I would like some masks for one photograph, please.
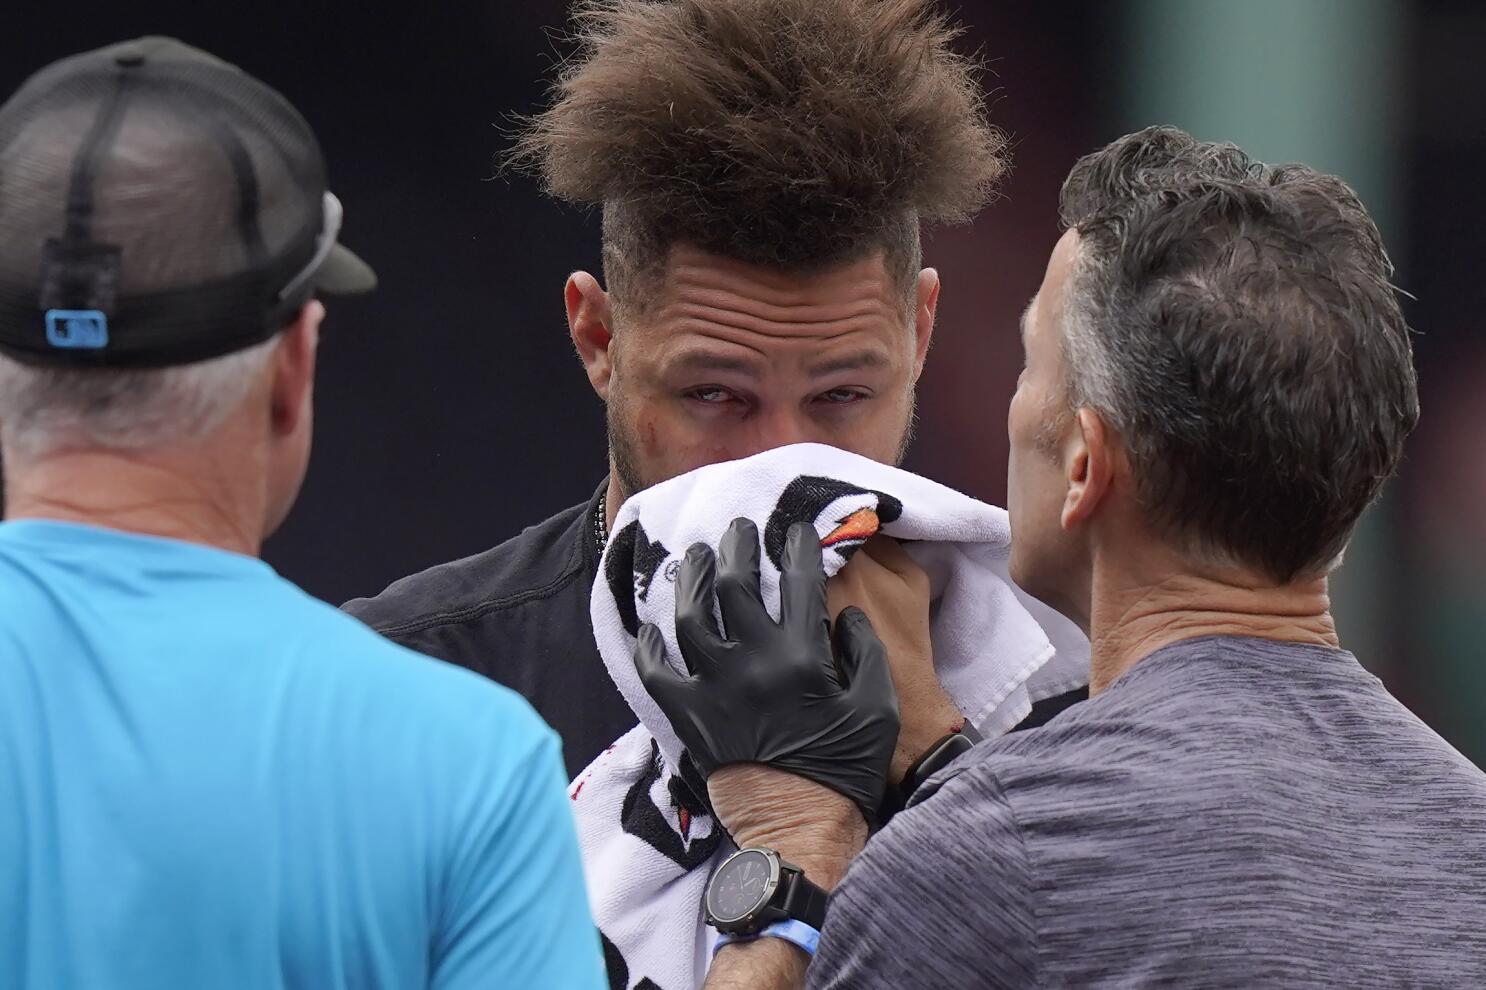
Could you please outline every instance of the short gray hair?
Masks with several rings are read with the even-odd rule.
[[[1358,518],[1396,468],[1420,412],[1411,346],[1380,235],[1355,193],[1340,180],[1300,165],[1265,165],[1231,145],[1201,142],[1174,128],[1157,127],[1126,136],[1077,163],[1062,189],[1062,220],[1081,235],[1079,257],[1071,276],[1063,332],[1070,404],[1096,410],[1119,432],[1131,458],[1138,497],[1149,517],[1183,547],[1251,567],[1281,583],[1326,570],[1340,555]]]
[[[279,335],[267,341],[221,357],[175,367],[144,369],[49,367],[30,365],[0,355],[0,431],[7,449],[22,458],[32,458],[65,449],[145,450],[211,434],[243,402],[251,386],[266,370]]]

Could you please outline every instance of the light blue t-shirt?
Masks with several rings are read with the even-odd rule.
[[[0,988],[174,988],[606,988],[599,939],[589,913],[556,737],[517,695],[465,671],[404,650],[281,579],[262,561],[202,546],[63,523],[22,521],[0,523]]]

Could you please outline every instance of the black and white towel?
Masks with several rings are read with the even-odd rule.
[[[672,662],[680,666],[674,631],[674,580],[683,555],[692,542],[716,543],[735,516],[754,519],[762,537],[762,591],[765,605],[778,616],[779,562],[786,532],[795,521],[812,522],[820,536],[827,573],[838,571],[867,539],[879,532],[901,539],[932,580],[931,630],[937,674],[952,699],[984,735],[1002,734],[1025,717],[1034,701],[1075,689],[1088,681],[1088,643],[1067,619],[1016,589],[1006,573],[1010,534],[1006,512],[918,476],[830,447],[805,443],[701,469],[642,492],[626,502],[616,519],[590,602],[594,634],[609,673],[640,721],[578,776],[570,786],[593,910],[604,940],[612,985],[619,990],[693,990],[703,982],[715,934],[703,924],[702,895],[711,872],[733,846],[697,796],[702,786],[683,770],[681,746],[664,715],[642,688],[632,660],[638,623],[651,621],[663,631]]]

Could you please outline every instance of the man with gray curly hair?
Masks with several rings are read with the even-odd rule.
[[[1398,466],[1420,411],[1409,337],[1377,228],[1344,182],[1301,165],[1265,165],[1237,149],[1158,126],[1125,137],[1077,162],[1062,190],[1063,233],[1022,323],[1026,362],[1008,411],[1011,573],[1021,586],[1081,624],[1091,639],[1090,698],[1032,731],[986,741],[947,763],[912,794],[909,806],[872,838],[831,764],[830,741],[853,729],[893,737],[876,692],[860,690],[857,716],[823,704],[817,719],[781,704],[812,665],[836,688],[831,648],[783,623],[706,638],[710,609],[677,616],[687,675],[638,659],[653,694],[698,760],[715,767],[708,790],[718,818],[754,861],[771,854],[833,889],[817,945],[770,936],[786,883],[724,864],[708,892],[740,935],[719,944],[708,989],[820,988],[1486,986],[1486,777],[1389,694],[1338,641],[1326,585],[1359,518]],[[712,716],[707,699],[737,696],[727,673],[732,656],[748,656],[748,718]],[[722,546],[715,585],[758,583]],[[788,751],[795,773],[763,765],[778,739],[811,740]],[[711,561],[699,552],[677,579],[690,585]]]

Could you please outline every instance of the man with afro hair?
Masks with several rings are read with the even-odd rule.
[[[591,385],[607,407],[609,474],[589,497],[493,549],[397,581],[376,597],[348,602],[347,609],[399,643],[477,671],[521,692],[562,736],[568,772],[575,776],[636,721],[604,669],[590,628],[589,598],[609,526],[629,495],[695,468],[798,442],[823,442],[887,463],[898,463],[910,442],[916,384],[929,348],[941,283],[934,269],[924,267],[919,236],[926,224],[965,222],[986,204],[1006,166],[1004,137],[988,121],[976,61],[955,49],[959,31],[931,0],[583,0],[573,10],[575,52],[561,68],[549,107],[528,121],[513,162],[536,173],[554,198],[602,211],[602,277],[575,271],[563,287],[571,339]]]

